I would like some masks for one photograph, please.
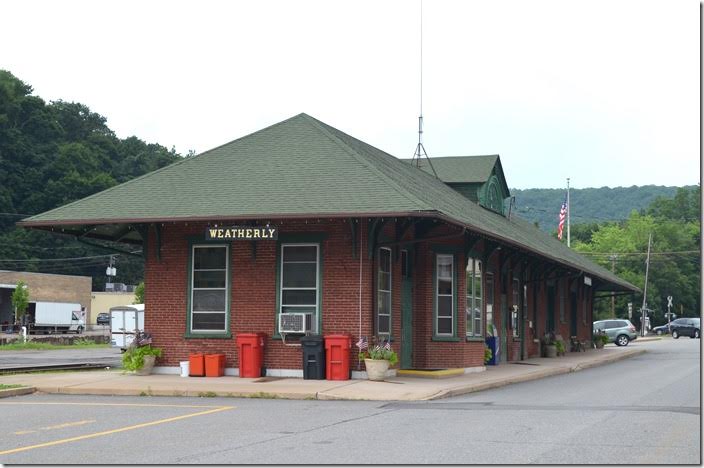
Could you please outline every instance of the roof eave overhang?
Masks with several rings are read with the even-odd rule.
[[[443,214],[438,214],[437,218],[450,223],[465,227],[484,236],[509,245],[516,249],[525,251],[527,253],[532,253],[539,256],[581,272],[595,277],[601,280],[600,291],[618,291],[641,292],[641,290],[633,285],[622,280],[616,281],[604,277],[595,272],[588,270],[565,259],[541,252],[536,252],[529,247],[513,240],[462,222]]]
[[[536,252],[529,247],[514,240],[460,221],[435,210],[419,211],[380,212],[314,213],[279,213],[263,214],[255,213],[235,216],[229,215],[222,215],[174,217],[120,218],[78,219],[70,220],[36,221],[26,220],[15,223],[20,227],[31,229],[36,229],[89,238],[112,241],[119,241],[107,235],[93,233],[85,228],[103,225],[113,225],[117,226],[159,223],[233,221],[249,221],[257,219],[275,220],[324,218],[335,219],[344,219],[366,217],[431,217],[452,224],[467,228],[485,237],[501,242],[519,250],[539,256],[551,261],[599,278],[601,282],[599,291],[623,291],[640,292],[640,289],[626,282],[611,280],[591,271],[584,271],[583,267],[562,258],[541,252]],[[122,239],[128,243],[142,243],[133,239]]]

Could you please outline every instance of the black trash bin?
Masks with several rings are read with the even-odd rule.
[[[301,338],[300,342],[302,347],[303,369],[303,378],[314,380],[325,380],[326,376],[326,370],[325,353],[324,340],[322,335],[310,335]]]

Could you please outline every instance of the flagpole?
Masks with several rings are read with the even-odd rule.
[[[567,246],[570,247],[570,186],[569,184],[570,178],[567,178]]]

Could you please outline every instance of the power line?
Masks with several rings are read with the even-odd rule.
[[[605,257],[614,256],[638,256],[647,255],[647,253],[641,252],[613,252],[609,253],[603,252],[578,252],[582,255],[590,256],[601,256]],[[701,252],[697,250],[689,250],[687,251],[682,251],[660,252],[651,252],[650,255],[682,255],[701,254]]]
[[[107,254],[105,255],[90,256],[78,257],[60,258],[28,259],[0,259],[0,262],[24,263],[35,262],[40,262],[45,261],[49,262],[56,261],[66,261],[81,260],[102,258],[114,256],[119,256],[119,254]]]

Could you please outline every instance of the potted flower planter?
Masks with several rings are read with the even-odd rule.
[[[556,358],[557,356],[557,348],[554,344],[550,344],[545,346],[545,357],[550,358]]]
[[[389,360],[373,359],[365,358],[364,360],[367,373],[368,379],[374,381],[383,381],[385,377],[387,371],[389,367]]]
[[[135,375],[149,375],[151,374],[155,364],[156,356],[152,355],[145,355],[143,359],[144,359],[144,364],[142,368],[135,371]]]

